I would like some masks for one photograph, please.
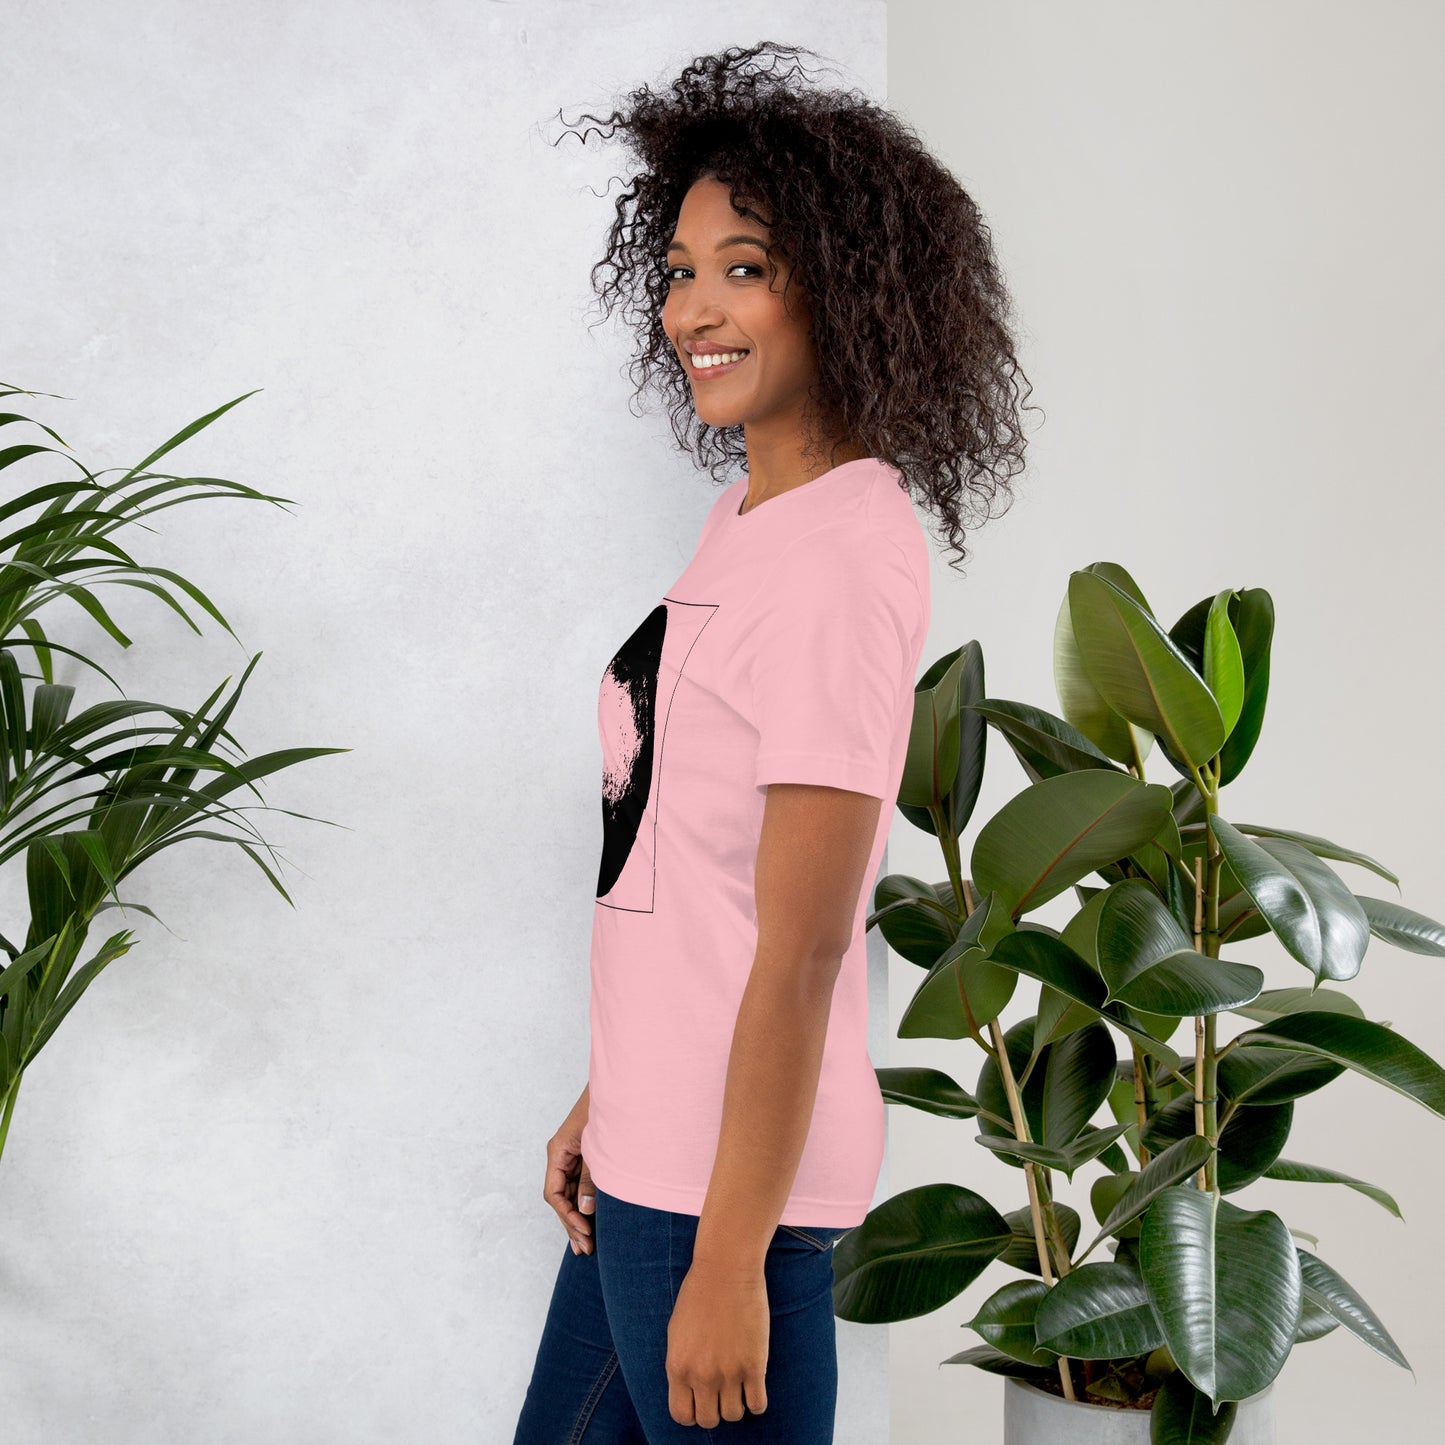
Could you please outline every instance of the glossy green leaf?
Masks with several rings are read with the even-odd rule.
[[[1244,694],[1239,718],[1231,729],[1219,755],[1220,787],[1227,785],[1239,775],[1251,755],[1260,733],[1267,701],[1274,616],[1273,601],[1264,588],[1237,589],[1227,612],[1239,646],[1244,672]],[[1198,673],[1204,674],[1205,630],[1214,599],[1210,596],[1193,605],[1168,633]],[[1183,772],[1182,762],[1170,754],[1166,743],[1164,750],[1171,763]]]
[[[978,1112],[978,1102],[942,1070],[920,1066],[874,1067],[884,1102],[903,1104],[947,1118],[973,1118]]]
[[[1242,1041],[1302,1050],[1334,1060],[1421,1103],[1436,1114],[1445,1117],[1445,1070],[1415,1045],[1383,1024],[1342,1014],[1319,1012],[1291,1014],[1238,1036]]]
[[[980,893],[995,892],[1001,904],[1014,918],[1038,908],[1107,862],[1111,862],[1150,842],[1162,827],[1173,797],[1166,788],[1117,773],[1091,769],[1043,779],[1010,799],[980,830],[971,853],[970,873]]]
[[[1195,1175],[1213,1151],[1207,1139],[1192,1133],[1177,1140],[1155,1155],[1116,1196],[1101,1224],[1100,1230],[1079,1258],[1086,1256],[1104,1239],[1119,1232],[1141,1216],[1153,1200],[1165,1190]]]
[[[1284,1181],[1330,1183],[1338,1183],[1351,1188],[1380,1204],[1399,1219],[1403,1220],[1403,1214],[1393,1197],[1383,1189],[1336,1170],[1279,1158],[1265,1171],[1263,1177]]]
[[[1007,1282],[985,1301],[968,1324],[989,1344],[1001,1352],[1028,1364],[1047,1367],[1054,1362],[1055,1354],[1048,1350],[1039,1348],[1035,1341],[1034,1321],[1041,1303],[1052,1291],[1040,1280],[1023,1279]]]
[[[1163,1332],[1137,1267],[1112,1261],[1082,1264],[1063,1276],[1037,1307],[1035,1325],[1036,1341],[1048,1351],[1081,1359],[1114,1359],[1148,1353],[1165,1342]]]
[[[1181,837],[1193,826],[1205,826],[1205,803],[1191,775],[1181,777],[1170,785],[1174,801],[1170,811],[1181,833]]]
[[[997,1117],[1011,1120],[1011,1111],[1002,1075],[994,1058],[987,1055],[980,1066],[975,1093],[982,1108]],[[1016,1082],[1023,1078],[1033,1047],[1035,1019],[1026,1018],[1009,1027],[1004,1033],[1005,1050]],[[1043,1133],[1043,1094],[1044,1072],[1037,1067],[1019,1088],[1020,1102],[1031,1138],[1038,1139]],[[979,1135],[1011,1141],[1015,1138],[1012,1127],[1005,1128],[981,1114],[978,1119]],[[1003,1153],[1000,1158],[1014,1167],[1022,1167],[1021,1161]]]
[[[1392,901],[1356,894],[1356,899],[1365,913],[1370,931],[1386,942],[1411,952],[1445,958],[1445,925]]]
[[[941,954],[906,1008],[898,1028],[899,1038],[922,1037],[962,1038],[981,1030],[1007,1007],[1017,985],[1017,974],[992,962],[987,954],[999,937],[1013,930],[1013,923],[990,894],[983,898],[959,929],[957,940]]]
[[[1218,1143],[1217,1180],[1221,1192],[1228,1194],[1239,1190],[1260,1177],[1279,1155],[1287,1142],[1293,1118],[1293,1102],[1272,1105],[1244,1105],[1232,1113],[1220,1133]],[[1160,1151],[1167,1145],[1195,1133],[1195,1112],[1192,1096],[1184,1094],[1172,1100],[1154,1113],[1143,1135],[1143,1142],[1149,1150]]]
[[[1156,1038],[1169,1039],[1181,1018],[1200,1013],[1216,1013],[1234,1001],[1244,1001],[1257,995],[1265,976],[1255,967],[1197,955],[1191,941],[1151,884],[1141,879],[1124,879],[1113,884],[1076,915],[1064,932],[1065,941],[1098,967],[1108,987],[1110,1000],[1120,1001],[1139,1015],[1140,1026]]]
[[[1138,1237],[1126,1236],[1111,1240],[1111,1250],[1115,1262],[1133,1264],[1137,1269],[1139,1265],[1138,1250]]]
[[[1106,561],[1092,563],[1080,570],[1106,581],[1130,598],[1144,614],[1153,619],[1154,613],[1142,589],[1129,571],[1122,564]]]
[[[1093,767],[1120,772],[1118,765],[1083,733],[1065,720],[1031,705],[1000,699],[985,699],[969,705],[1002,734],[1032,781]]]
[[[1041,985],[1040,999],[1037,1017],[1037,1038],[1044,1043],[1055,1042],[1070,1033],[1085,1026],[1098,1017],[1096,1012],[1082,1004],[1076,1003],[1065,995],[1047,985]]]
[[[1225,947],[1250,938],[1270,934],[1269,924],[1259,912],[1249,894],[1239,882],[1225,857],[1217,855],[1217,865],[1219,889],[1218,914],[1220,946]],[[1192,929],[1193,879],[1197,865],[1204,860],[1208,847],[1200,835],[1191,831],[1182,840],[1183,893],[1189,898],[1189,922]]]
[[[1130,877],[1110,885],[1098,899],[1091,901],[1088,911],[1094,914],[1092,937],[1080,950],[1099,970],[1113,996],[1119,996],[1132,980],[1172,954],[1191,947],[1191,940],[1150,883]],[[1092,952],[1085,951],[1091,943]]]
[[[1061,711],[1068,724],[1079,732],[1108,757],[1129,765],[1136,755],[1146,756],[1153,745],[1153,735],[1134,727],[1109,705],[1093,682],[1083,661],[1072,621],[1067,591],[1056,616],[1053,643],[1053,676]]]
[[[1149,885],[1172,915],[1182,920],[1192,907],[1192,890],[1187,891],[1180,875],[1182,864],[1182,847],[1171,815],[1156,838],[1117,865],[1107,865],[1098,872],[1109,883],[1126,881],[1130,876]],[[1128,871],[1122,866],[1126,860]]]
[[[1307,1343],[1325,1336],[1339,1327],[1340,1322],[1332,1312],[1315,1298],[1307,1287],[1303,1295],[1301,1314],[1296,1333],[1296,1344]]]
[[[1127,1066],[1129,1071],[1127,1076],[1122,1072],[1111,1088],[1108,1105],[1116,1121],[1131,1126],[1123,1137],[1123,1143],[1127,1145],[1137,1162],[1139,1155],[1137,1131],[1138,1108],[1132,1078],[1132,1061]],[[1133,1168],[1126,1159],[1124,1168]]]
[[[1214,1401],[1243,1399],[1264,1389],[1276,1378],[1293,1344],[1302,1301],[1300,1262],[1284,1221],[1269,1211],[1247,1211],[1187,1183],[1165,1189],[1144,1213],[1139,1244],[1140,1269],[1171,1354],[1194,1385]]]
[[[964,649],[959,649],[934,682],[919,681],[915,686],[913,713],[898,801],[922,809],[941,804],[957,781],[960,746],[959,692],[966,661]]]
[[[983,653],[978,641],[972,641],[932,662],[916,685],[915,698],[920,690],[931,690],[936,698],[929,705],[930,720],[920,724],[917,702],[913,727],[921,731],[916,740],[912,728],[897,808],[920,831],[938,836],[931,800],[938,795],[945,836],[959,837],[972,817],[981,784],[986,757],[987,727],[985,722],[968,707],[983,697],[985,689]],[[944,709],[948,737],[935,733],[937,708]],[[956,753],[957,762],[950,767],[950,758]]]
[[[1254,966],[1206,956],[1190,948],[1173,953],[1139,973],[1110,996],[1140,1011],[1173,1019],[1219,1013],[1256,999],[1264,982],[1264,973]]]
[[[976,1138],[976,1142],[998,1154],[1060,1170],[1070,1179],[1079,1167],[1095,1158],[1129,1126],[1116,1124],[1111,1126],[1085,1130],[1067,1146],[1052,1148],[1040,1143],[981,1133]]]
[[[951,898],[941,896],[938,889],[921,879],[902,874],[889,874],[878,883],[873,897],[873,916],[889,947],[905,959],[929,970],[960,936],[959,926],[955,920]]]
[[[1105,1005],[1107,989],[1100,975],[1063,941],[1035,932],[1020,930],[1002,938],[992,951],[991,957],[994,962],[1016,970],[1045,984],[1072,1000],[1098,1012],[1151,1056],[1176,1069],[1180,1067],[1179,1053],[1130,1020],[1120,1004]]]
[[[1266,838],[1256,843],[1217,814],[1210,817],[1210,826],[1232,870],[1267,923],[1289,953],[1321,979],[1345,980],[1357,975],[1369,939],[1369,926],[1362,907],[1336,874],[1307,849],[1285,838]]]
[[[1229,1101],[1254,1105],[1283,1103],[1305,1096],[1334,1081],[1344,1070],[1344,1065],[1293,1049],[1279,1049],[1247,1044],[1234,1047],[1217,1062],[1217,1081],[1219,1090]]]
[[[1001,1352],[988,1345],[984,1344],[971,1347],[946,1358],[940,1364],[971,1364],[988,1372],[1004,1376],[1015,1376],[1027,1379],[1037,1378],[1041,1374],[1040,1370]]]
[[[1098,924],[1113,887],[1119,886],[1114,884],[1109,887],[1085,890],[1077,887],[1076,892],[1087,892],[1087,896],[1059,934],[1060,940],[1088,966],[1089,970],[1101,977],[1097,942]],[[1106,996],[1106,989],[1099,997]]]
[[[1245,688],[1240,715],[1219,755],[1219,786],[1224,787],[1238,777],[1250,757],[1262,729],[1269,684],[1274,613],[1272,598],[1265,588],[1239,589],[1230,611],[1231,621],[1239,643],[1245,671]]]
[[[1009,1224],[987,1200],[973,1191],[952,1183],[934,1183],[905,1190],[872,1209],[863,1222],[843,1235],[833,1249],[835,1315],[861,1323],[890,1322],[929,1314],[961,1293],[1011,1243]]]
[[[1098,1157],[1101,1163],[1114,1174],[1127,1173],[1131,1172],[1128,1157],[1118,1143],[1111,1143]],[[1126,1133],[1122,1137],[1125,1143],[1132,1143],[1136,1133],[1132,1121],[1115,1121],[1126,1123]]]
[[[1067,1035],[1049,1047],[1044,1073],[1042,1143],[1056,1149],[1066,1148],[1078,1137],[1106,1099],[1115,1077],[1116,1051],[1112,1035],[1103,1023],[1095,1021]]]
[[[1406,1358],[1383,1324],[1356,1291],[1330,1266],[1308,1250],[1297,1249],[1304,1289],[1315,1303],[1330,1311],[1347,1329],[1385,1358],[1407,1369],[1411,1368]]]
[[[1274,826],[1237,822],[1232,825],[1239,832],[1253,837],[1285,839],[1299,844],[1317,857],[1352,863],[1372,871],[1398,886],[1399,878],[1392,871],[1372,857],[1361,852],[1335,843],[1321,836]],[[1206,825],[1202,819],[1188,824],[1184,831],[1187,836],[1193,836],[1202,832]]]
[[[1085,1382],[1083,1396],[1085,1402],[1095,1404],[1103,1402],[1124,1407],[1132,1397],[1131,1388],[1115,1370],[1106,1367],[1103,1371]]]
[[[1106,1173],[1095,1178],[1090,1185],[1090,1205],[1097,1223],[1102,1224],[1108,1217],[1119,1201],[1141,1174],[1139,1170],[1127,1168],[1116,1173]],[[1119,1237],[1136,1237],[1138,1232],[1137,1221],[1121,1223],[1118,1230]],[[1081,1257],[1075,1260],[1075,1265],[1084,1262]]]
[[[1202,678],[1157,622],[1123,591],[1095,573],[1075,571],[1068,580],[1068,606],[1079,651],[1090,679],[1108,705],[1131,723],[1165,740],[1174,753],[1198,768],[1215,755],[1225,740],[1226,730],[1220,708]]]
[[[978,950],[973,950],[958,959],[956,966],[957,980],[956,991],[977,1028],[981,1030],[998,1017],[1011,1000],[1017,986],[1017,974],[1012,970],[1006,969]]]
[[[1236,595],[1233,589],[1224,589],[1216,594],[1207,616],[1204,646],[1202,676],[1221,711],[1226,738],[1237,722],[1243,705],[1244,687],[1244,669],[1240,645],[1229,616],[1230,603]]]
[[[1209,1397],[1197,1389],[1183,1370],[1176,1370],[1165,1379],[1156,1394],[1150,1417],[1150,1445],[1222,1445],[1231,1434],[1239,1407],[1237,1401],[1226,1402],[1216,1411]]]
[[[1010,1228],[1011,1238],[1009,1245],[999,1257],[999,1262],[1022,1270],[1036,1276],[1041,1274],[1031,1212],[1028,1205],[1004,1215]],[[1078,1211],[1061,1201],[1055,1199],[1054,1206],[1055,1216],[1066,1246],[1071,1255],[1079,1238],[1081,1223]]]
[[[1349,995],[1324,987],[1297,987],[1266,990],[1248,1005],[1237,1006],[1233,1011],[1243,1016],[1267,1023],[1290,1014],[1315,1011],[1340,1013],[1363,1018],[1363,1010],[1357,1001]]]

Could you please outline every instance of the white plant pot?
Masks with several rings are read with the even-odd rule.
[[[1005,1378],[1004,1445],[1150,1445],[1150,1411],[1137,1409],[1119,1409],[1082,1401],[1068,1401],[1012,1375]],[[1241,1402],[1227,1445],[1275,1445],[1273,1383],[1262,1392]]]

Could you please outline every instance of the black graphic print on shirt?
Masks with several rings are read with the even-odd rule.
[[[606,906],[640,912],[652,912],[655,887],[655,848],[663,750],[667,718],[681,671],[692,646],[717,608],[715,604],[688,604],[665,598],[627,639],[604,671],[599,697],[599,730],[603,754],[603,844],[596,899]]]

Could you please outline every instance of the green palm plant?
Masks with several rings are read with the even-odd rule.
[[[1403,1353],[1363,1297],[1272,1210],[1245,1208],[1234,1196],[1259,1178],[1350,1186],[1400,1217],[1387,1191],[1331,1167],[1284,1158],[1296,1104],[1351,1069],[1445,1116],[1445,1070],[1337,987],[1358,974],[1370,935],[1409,951],[1445,956],[1445,927],[1390,900],[1354,894],[1325,860],[1350,861],[1398,885],[1398,877],[1372,858],[1305,832],[1225,820],[1220,791],[1242,771],[1261,733],[1268,682],[1274,605],[1264,589],[1224,590],[1190,608],[1167,633],[1124,568],[1101,562],[1071,574],[1054,633],[1054,674],[1063,715],[985,695],[982,651],[974,641],[938,659],[920,679],[899,807],[913,825],[938,837],[948,877],[936,883],[894,874],[879,883],[870,917],[896,952],[925,971],[900,1024],[899,1037],[971,1040],[984,1054],[973,1094],[939,1068],[877,1068],[885,1100],[974,1125],[977,1143],[1023,1174],[1028,1204],[1003,1212],[974,1190],[945,1181],[907,1190],[883,1202],[835,1248],[835,1313],[849,1320],[884,1323],[930,1312],[956,1296],[996,1260],[1014,1271],[968,1322],[984,1342],[947,1360],[1029,1380],[1068,1398],[1149,1408],[1155,1445],[1226,1441],[1240,1401],[1268,1387],[1294,1347],[1342,1326],[1385,1357],[1409,1369]],[[989,725],[1006,740],[1031,781],[977,832],[965,878],[959,841],[979,797]],[[1310,975],[1305,986],[1265,990],[1260,969],[1220,956],[1223,946],[1268,933]],[[1055,1170],[1070,1180],[1086,1164],[1099,1168],[1088,1195],[1095,1222],[1083,1249],[1080,1214],[1053,1195]],[[1027,916],[1072,887],[1079,907],[1061,930]],[[1031,1014],[1005,1031],[999,1017],[1022,982],[1039,989]],[[1145,780],[1144,761],[1155,743],[1180,778],[1169,786]],[[1226,1014],[1253,1025],[1223,1039],[1218,1024]]]
[[[114,540],[114,533],[168,507],[197,499],[250,498],[284,506],[288,501],[222,478],[177,476],[148,470],[155,462],[252,393],[246,393],[187,426],[124,475],[106,482],[79,462],[55,430],[36,422],[62,449],[39,442],[0,446],[0,473],[33,455],[62,456],[80,474],[26,489],[0,506],[0,865],[23,857],[30,918],[21,946],[0,935],[8,961],[0,972],[0,1152],[5,1142],[23,1073],[96,977],[135,944],[132,930],[115,931],[81,963],[94,917],[112,907],[155,916],[144,904],[120,900],[118,886],[148,859],[183,840],[202,839],[232,843],[256,863],[289,904],[292,900],[263,852],[276,861],[275,851],[245,814],[265,804],[256,781],[307,759],[347,749],[296,747],[247,758],[226,727],[261,653],[253,656],[228,696],[229,677],[197,708],[128,699],[109,670],[49,634],[39,615],[50,604],[69,598],[124,648],[132,644],[97,594],[100,587],[129,587],[152,593],[200,632],[185,604],[189,602],[236,635],[202,590],[170,569],[144,565]],[[54,653],[66,654],[105,678],[122,696],[72,712],[76,686],[54,680]],[[47,395],[0,384],[0,397]],[[5,410],[0,428],[32,421]],[[231,799],[244,788],[260,801],[245,806]],[[33,659],[35,672],[22,670],[21,657]]]

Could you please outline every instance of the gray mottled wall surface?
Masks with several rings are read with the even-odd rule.
[[[133,915],[139,945],[100,978],[24,1079],[0,1171],[0,1431],[7,1445],[510,1441],[565,1235],[541,1199],[543,1148],[586,1080],[589,927],[600,837],[596,688],[607,658],[685,561],[713,495],[660,418],[629,413],[623,338],[590,320],[588,282],[625,160],[612,148],[549,143],[559,105],[569,120],[708,51],[765,37],[812,46],[881,96],[885,10],[878,0],[729,5],[532,3],[172,4],[10,6],[0,67],[4,225],[0,227],[0,378],[67,399],[20,399],[94,467],[128,467],[197,416],[262,387],[170,457],[176,471],[231,477],[296,500],[292,514],[252,502],[175,508],[129,539],[143,558],[181,570],[213,595],[241,642],[209,624],[199,638],[142,593],[114,598],[136,644],[123,654],[74,609],[51,608],[52,623],[119,673],[130,695],[192,704],[264,650],[232,725],[249,753],[302,743],[352,748],[277,777],[269,801],[343,826],[254,814],[285,855],[293,912],[240,854],[201,842],[158,856],[125,892],[164,921]],[[840,1324],[842,1445],[886,1438],[887,1331]],[[24,890],[13,866],[0,877],[5,933],[18,924]],[[84,702],[105,696],[74,663],[60,662]],[[30,461],[26,481],[66,474]]]

